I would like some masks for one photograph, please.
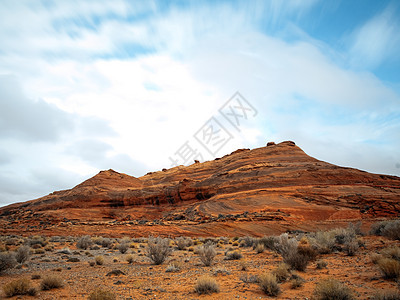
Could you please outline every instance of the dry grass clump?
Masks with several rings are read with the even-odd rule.
[[[188,239],[184,237],[176,237],[174,241],[176,245],[178,250],[185,250],[187,246],[189,246],[191,244],[189,240],[190,239]]]
[[[170,248],[170,240],[167,238],[156,237],[158,238],[149,238],[147,246],[146,253],[147,256],[154,264],[159,265],[163,263],[168,257],[172,252],[172,248]]]
[[[172,261],[168,266],[166,269],[166,272],[179,272],[182,268],[182,263],[179,261]]]
[[[96,255],[95,260],[96,265],[103,265],[104,263],[104,257],[102,256],[97,256]]]
[[[277,296],[281,292],[276,276],[270,273],[268,273],[261,275],[258,279],[258,283],[264,293],[269,296]]]
[[[259,242],[255,248],[256,253],[257,253],[259,254],[264,252],[265,251],[265,247],[264,244],[260,243]]]
[[[210,266],[213,262],[214,259],[217,254],[217,253],[213,244],[209,243],[205,244],[205,245],[198,247],[197,252],[202,263],[206,266]]]
[[[126,257],[126,261],[130,264],[132,264],[134,261],[134,256],[132,255],[127,255]]]
[[[395,279],[400,277],[400,262],[396,260],[389,258],[383,258],[379,260],[378,260],[377,264],[385,278],[388,279]]]
[[[382,255],[386,256],[386,257],[394,259],[398,261],[400,261],[400,248],[398,247],[389,247],[391,248],[386,248],[382,250]]]
[[[323,269],[327,267],[327,262],[323,260],[320,260],[316,262],[316,269]]]
[[[99,288],[95,290],[89,295],[88,300],[114,300],[116,299],[116,295],[113,292]]]
[[[124,242],[125,243],[122,243],[118,245],[118,250],[121,252],[119,253],[125,254],[129,248],[129,244]]]
[[[219,286],[216,280],[213,278],[209,276],[206,275],[199,278],[198,279],[195,286],[195,292],[197,292],[199,294],[205,294],[218,293],[220,290]]]
[[[332,278],[328,278],[320,281],[317,284],[314,291],[315,299],[320,300],[350,300],[354,299],[351,290],[346,286],[337,280]]]
[[[400,300],[400,292],[399,292],[395,290],[385,290],[387,291],[383,291],[379,292],[372,297],[372,300]]]
[[[36,288],[32,287],[31,282],[27,279],[19,279],[12,281],[4,286],[3,288],[4,294],[8,297],[12,297],[18,295],[27,295],[34,296],[38,293],[37,292]]]
[[[305,280],[301,277],[295,274],[293,274],[289,282],[290,284],[290,288],[293,289],[297,289],[301,287],[302,287],[305,282]]]
[[[40,283],[41,290],[49,290],[57,288],[60,288],[64,286],[63,280],[61,277],[53,275],[49,275],[42,279],[41,284]]]

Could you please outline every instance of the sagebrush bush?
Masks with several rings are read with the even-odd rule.
[[[184,249],[188,246],[188,242],[186,238],[184,237],[178,237],[174,240],[176,245],[179,251],[180,250],[186,250]]]
[[[258,279],[258,283],[260,287],[265,294],[269,296],[278,296],[281,291],[275,275],[271,274],[272,273],[268,273],[261,275]]]
[[[297,252],[298,245],[298,241],[297,240],[293,238],[289,238],[289,234],[285,233],[277,237],[275,247],[276,251],[284,257],[294,252]]]
[[[344,250],[348,256],[354,256],[358,250],[359,248],[359,244],[356,238],[351,240],[346,240],[344,243]]]
[[[315,237],[312,241],[314,242],[314,247],[315,245],[318,250],[318,252],[322,254],[326,254],[331,253],[334,249],[336,241],[336,236],[334,231],[321,231],[316,233],[315,232]]]
[[[280,263],[277,268],[272,271],[272,274],[275,275],[276,278],[279,283],[286,281],[290,276],[290,269],[288,265],[284,263]]]
[[[30,247],[26,246],[22,246],[18,248],[15,254],[16,261],[19,263],[23,263],[29,259],[30,255]]]
[[[400,248],[398,247],[389,247],[391,248],[386,248],[382,250],[382,255],[386,256],[386,257],[394,259],[398,261],[400,261]]]
[[[63,280],[61,277],[54,275],[49,275],[42,279],[40,286],[42,291],[43,290],[49,290],[63,287],[64,285]]]
[[[284,255],[283,258],[284,262],[289,265],[291,269],[299,271],[304,271],[308,265],[310,261],[309,257],[302,254],[295,250],[295,251],[289,253]]]
[[[14,267],[17,263],[14,253],[6,252],[1,252],[0,255],[0,273],[6,270]]]
[[[163,263],[168,257],[172,252],[172,248],[170,248],[170,240],[166,238],[156,237],[158,238],[149,238],[147,246],[146,253],[147,257],[155,264],[158,265]]]
[[[206,294],[217,293],[220,291],[219,286],[216,280],[213,278],[206,275],[205,276],[201,276],[197,281],[194,290],[199,294]]]
[[[296,289],[302,286],[303,286],[303,285],[305,281],[303,278],[297,275],[292,275],[292,277],[291,277],[289,282],[290,284],[290,288],[292,289]]]
[[[346,286],[337,280],[332,278],[328,278],[320,281],[317,284],[314,291],[315,298],[318,300],[350,300],[354,299],[351,290]]]
[[[379,260],[378,260],[377,264],[385,278],[390,279],[395,279],[400,277],[400,262],[396,260],[389,258],[383,258]]]
[[[87,235],[86,236],[82,236],[79,240],[76,245],[77,248],[85,250],[90,247],[93,243],[91,237]]]
[[[242,258],[243,256],[241,252],[237,250],[233,251],[229,251],[226,253],[225,260],[238,260]]]
[[[134,261],[134,256],[132,255],[127,255],[126,257],[126,261],[130,264],[132,264]]]
[[[129,244],[125,243],[122,243],[118,245],[118,249],[122,254],[126,253],[129,248]]]
[[[205,245],[198,247],[197,252],[202,263],[206,266],[210,266],[213,262],[214,259],[217,254],[217,253],[213,244],[209,243],[205,244]]]
[[[256,240],[255,238],[248,236],[244,237],[240,237],[238,241],[241,247],[251,247],[255,244]]]
[[[172,261],[168,266],[166,269],[166,272],[178,272],[180,271],[182,267],[182,263],[178,261]]]
[[[259,242],[255,248],[255,252],[259,254],[264,252],[265,248],[264,244],[260,243]]]
[[[34,296],[37,294],[37,290],[32,286],[30,281],[27,279],[18,279],[13,281],[12,281],[3,287],[3,291],[7,298],[8,297],[12,297],[18,295],[27,295]]]
[[[316,258],[318,254],[317,250],[316,250],[309,245],[305,244],[299,244],[297,250],[298,253],[303,256],[309,261],[314,261]]]
[[[386,220],[388,221],[384,221],[372,224],[370,232],[370,234],[377,235],[385,236],[392,239],[399,240],[400,240],[400,220]]]
[[[27,243],[30,247],[35,248],[35,246],[43,247],[47,245],[48,243],[48,239],[47,241],[46,237],[40,236],[32,236],[34,237],[30,237],[27,241]]]
[[[116,295],[113,292],[99,288],[95,290],[89,295],[88,300],[114,300],[116,299]]]
[[[266,250],[267,249],[272,250],[272,251],[276,251],[276,247],[275,246],[278,242],[279,244],[278,238],[275,236],[265,236],[261,238],[260,238],[258,242],[259,244],[263,244]]]

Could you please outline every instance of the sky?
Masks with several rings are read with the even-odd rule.
[[[48,194],[56,190],[69,189],[102,170],[111,169],[138,177],[150,172],[182,164],[189,165],[196,159],[204,161],[223,156],[239,148],[253,148],[265,146],[268,141],[292,140],[308,154],[319,159],[342,166],[357,168],[368,172],[400,175],[400,1],[353,0],[333,1],[311,0],[220,1],[76,1],[0,0],[0,206],[32,199]]]

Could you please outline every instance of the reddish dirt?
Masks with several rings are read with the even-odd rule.
[[[156,235],[221,236],[251,235],[258,236],[292,230],[302,230],[309,231],[321,228],[330,228],[338,224],[361,219],[367,224],[378,218],[394,218],[400,215],[400,177],[374,174],[350,168],[339,167],[310,157],[292,142],[288,141],[251,150],[241,149],[216,160],[150,173],[138,178],[110,170],[104,171],[69,190],[55,192],[41,198],[0,208],[0,234],[16,233],[28,235],[35,233],[54,235],[106,234],[118,237],[127,234],[138,236]]]

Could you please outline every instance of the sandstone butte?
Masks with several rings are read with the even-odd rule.
[[[173,236],[235,236],[248,235],[259,236],[299,230],[308,231],[337,227],[352,221],[362,220],[365,227],[379,219],[400,217],[400,177],[370,173],[351,168],[338,166],[312,158],[290,140],[278,144],[268,143],[266,147],[252,149],[241,149],[216,160],[152,172],[138,178],[111,170],[101,172],[69,190],[58,191],[37,199],[0,208],[0,233],[30,235],[37,233],[48,235],[79,235],[83,234],[119,236],[146,236],[150,235]]]

